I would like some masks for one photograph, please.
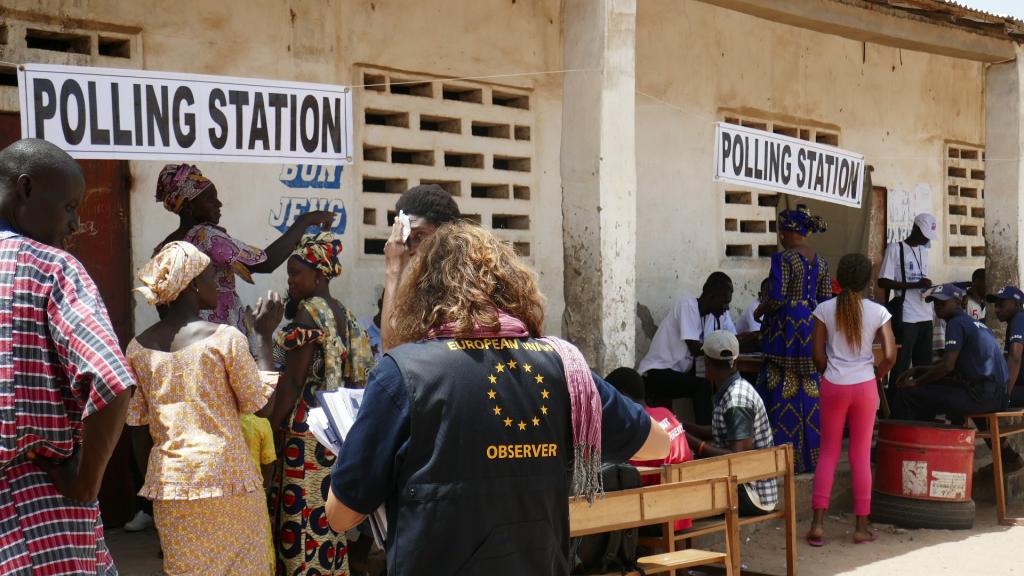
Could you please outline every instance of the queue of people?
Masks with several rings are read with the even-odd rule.
[[[78,228],[77,208],[86,190],[81,170],[65,152],[42,140],[22,140],[0,152],[0,273],[0,295],[12,312],[0,320],[0,351],[13,360],[2,401],[25,409],[1,417],[0,572],[17,576],[117,573],[105,543],[96,497],[106,464],[125,423],[131,426],[146,474],[139,494],[151,501],[167,574],[348,574],[347,531],[381,503],[388,502],[390,573],[568,573],[568,496],[593,499],[601,492],[600,462],[663,458],[669,451],[669,435],[640,407],[591,372],[578,348],[543,332],[544,302],[532,273],[507,244],[479,226],[462,221],[454,200],[439,186],[421,186],[403,193],[396,207],[409,215],[413,234],[406,240],[398,222],[386,249],[388,272],[373,325],[380,333],[376,351],[354,314],[331,293],[330,282],[341,274],[342,241],[327,232],[332,216],[310,213],[263,251],[236,240],[220,226],[216,186],[193,165],[167,165],[157,181],[157,198],[181,220],[139,272],[139,292],[160,311],[160,321],[140,332],[122,355],[94,284],[77,260],[59,248]],[[324,391],[366,386],[365,402],[339,458],[315,442],[306,419]],[[271,292],[248,315],[234,288],[234,281],[287,263],[287,300]],[[453,340],[498,338],[510,345],[501,349],[454,354]],[[462,530],[439,542],[438,524]],[[260,467],[274,462],[273,479],[266,481]]]
[[[671,463],[793,443],[797,472],[815,472],[810,545],[825,545],[825,520],[845,425],[849,424],[856,542],[870,542],[870,445],[879,397],[876,382],[894,368],[891,403],[898,417],[930,420],[941,413],[955,420],[1023,401],[1024,293],[1012,285],[986,296],[982,274],[970,287],[971,302],[990,302],[1009,329],[1003,347],[971,312],[965,290],[954,283],[933,287],[927,275],[927,246],[937,231],[934,217],[919,214],[909,239],[888,247],[878,285],[899,295],[885,307],[866,298],[872,262],[858,253],[839,260],[834,284],[827,263],[808,240],[827,227],[804,206],[778,214],[780,250],[739,332],[729,314],[735,286],[724,272],[710,273],[699,296],[678,298],[638,368],[622,367],[604,379],[594,374],[575,345],[544,332],[544,300],[532,271],[495,234],[462,219],[455,200],[439,185],[416,186],[401,195],[395,209],[410,218],[396,220],[385,249],[386,272],[375,315],[360,322],[330,288],[341,272],[342,241],[330,233],[330,213],[308,213],[264,250],[235,239],[221,226],[216,186],[193,165],[167,165],[158,177],[156,198],[181,220],[139,272],[139,293],[160,311],[160,320],[137,335],[122,356],[95,286],[78,261],[59,248],[78,227],[77,211],[85,186],[81,171],[67,153],[41,140],[22,140],[0,151],[0,295],[10,313],[0,319],[0,353],[12,359],[2,400],[24,411],[0,416],[0,572],[20,576],[73,573],[115,574],[95,500],[104,469],[124,424],[131,426],[145,479],[138,494],[151,501],[167,574],[348,574],[351,549],[346,537],[380,506],[386,505],[389,574],[569,574],[568,498],[594,499],[601,493],[601,462]],[[307,419],[323,393],[345,387],[366,388],[360,411],[338,456],[316,442]],[[233,283],[287,266],[287,298],[269,292],[248,315]],[[769,514],[779,502],[776,482],[765,479],[742,486],[738,504],[743,515]],[[742,349],[759,349],[762,369],[749,379],[737,371]],[[933,312],[944,328],[944,351],[937,363],[930,355]],[[676,398],[692,398],[695,423],[676,418],[670,403]]]
[[[718,387],[707,368],[721,348],[708,340],[710,322],[743,340],[751,330],[756,330],[755,346],[742,348],[762,365],[754,387],[770,422],[771,444],[793,443],[796,472],[814,472],[813,521],[806,540],[813,546],[825,545],[824,523],[845,429],[849,430],[849,459],[853,476],[855,542],[870,542],[876,537],[867,524],[871,506],[871,444],[880,398],[877,382],[888,379],[887,397],[896,418],[930,421],[941,415],[960,423],[967,414],[998,411],[1010,404],[1024,404],[1024,388],[1016,384],[1024,363],[1024,293],[1012,285],[986,296],[984,269],[975,270],[969,283],[933,286],[928,274],[928,250],[938,231],[934,216],[919,213],[907,239],[887,245],[877,285],[890,294],[884,306],[865,297],[871,278],[871,261],[862,254],[848,254],[838,262],[836,281],[830,278],[829,265],[807,241],[812,235],[826,231],[826,224],[802,206],[778,213],[779,240],[783,250],[772,257],[770,272],[753,303],[741,315],[742,332],[732,326],[727,307],[733,296],[732,282],[713,283],[723,273],[712,273],[699,298],[680,298],[658,328],[646,357],[639,364],[649,405],[675,398],[693,398],[694,422],[682,422],[697,458],[725,450],[749,449],[749,444],[707,443],[713,405],[717,423]],[[997,317],[1009,326],[1002,351],[982,320],[986,302],[995,304]],[[1007,471],[1024,468],[1024,460],[1004,441],[1004,460]],[[932,335],[938,334],[938,362],[934,361]],[[715,390],[711,404],[702,399],[702,390]],[[748,425],[742,440],[753,438]],[[704,389],[694,382],[711,384]]]

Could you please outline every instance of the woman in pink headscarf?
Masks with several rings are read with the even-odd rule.
[[[216,186],[196,166],[187,164],[168,164],[162,170],[157,181],[156,198],[168,210],[180,217],[180,225],[158,245],[155,252],[171,241],[186,241],[200,248],[211,260],[217,276],[218,300],[216,308],[204,312],[204,320],[234,326],[245,334],[249,333],[243,321],[243,308],[235,288],[236,276],[252,284],[252,273],[270,273],[283,264],[296,246],[307,228],[318,225],[325,229],[331,228],[334,212],[316,211],[302,214],[286,232],[263,250],[233,238],[224,228],[219,226],[222,205],[218,198]]]

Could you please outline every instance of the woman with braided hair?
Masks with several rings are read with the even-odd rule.
[[[870,300],[863,299],[862,294],[870,280],[872,264],[863,254],[846,254],[839,262],[837,276],[841,291],[837,298],[820,304],[814,311],[813,354],[814,363],[823,376],[820,386],[821,434],[821,447],[812,496],[813,520],[806,540],[813,546],[824,545],[823,517],[828,508],[835,470],[840,455],[844,424],[849,420],[850,439],[848,454],[852,472],[856,526],[853,538],[856,543],[871,542],[877,536],[868,528],[871,488],[870,447],[879,397],[876,379],[885,376],[895,363],[896,347],[890,323],[891,316],[886,308]],[[874,364],[873,343],[876,339],[882,343],[883,357],[877,369]]]
[[[761,331],[764,360],[757,387],[767,409],[776,445],[791,443],[794,447],[795,470],[799,473],[813,471],[818,460],[819,444],[818,372],[814,365],[811,352],[812,314],[817,304],[833,297],[828,264],[807,242],[807,235],[826,231],[826,224],[820,217],[812,216],[806,206],[798,205],[796,209],[783,211],[778,216],[779,238],[784,250],[772,256],[767,294],[755,312],[755,318],[763,318]]]

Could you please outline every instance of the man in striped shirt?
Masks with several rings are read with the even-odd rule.
[[[0,574],[7,576],[113,575],[117,573],[103,539],[103,531],[96,499],[104,470],[122,428],[133,381],[111,327],[107,312],[89,275],[75,258],[58,248],[79,228],[77,209],[84,196],[84,178],[77,164],[55,145],[26,138],[0,151]]]

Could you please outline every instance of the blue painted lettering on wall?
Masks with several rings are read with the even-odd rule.
[[[290,188],[306,189],[308,188],[340,190],[343,166],[315,165],[299,165],[284,165],[279,178],[282,183]]]
[[[308,212],[322,210],[331,211],[338,215],[331,232],[337,235],[341,235],[345,232],[347,221],[347,215],[343,200],[336,198],[314,198],[285,196],[280,198],[280,206],[277,211],[271,210],[269,217],[270,225],[283,233],[292,225],[300,215]]]

